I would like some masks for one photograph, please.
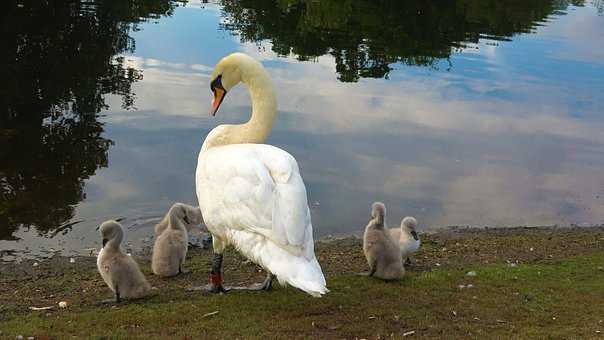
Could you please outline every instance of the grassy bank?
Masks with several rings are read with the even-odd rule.
[[[96,271],[94,258],[76,258],[75,264],[64,258],[56,258],[34,266],[32,262],[0,265],[0,337],[13,338],[18,335],[57,338],[92,335],[124,337],[240,337],[399,338],[406,334],[410,337],[457,338],[523,338],[532,337],[597,338],[604,330],[604,236],[604,230],[600,228],[564,230],[534,229],[450,231],[424,236],[424,246],[402,281],[389,283],[353,274],[366,269],[358,238],[326,240],[317,244],[317,254],[325,272],[331,292],[318,300],[291,288],[278,287],[270,293],[235,292],[224,295],[204,295],[198,292],[188,293],[183,288],[206,282],[210,263],[210,250],[191,250],[188,266],[194,273],[168,280],[158,279],[150,274],[149,264],[143,257],[139,261],[152,284],[158,288],[155,296],[141,301],[113,306],[102,305],[97,302],[111,296]],[[260,281],[265,274],[232,251],[225,256],[225,278],[230,284]],[[44,311],[30,311],[29,306],[57,306],[58,301],[66,301],[69,308]],[[477,276],[467,276],[468,271],[475,271]]]

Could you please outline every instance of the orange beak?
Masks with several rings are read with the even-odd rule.
[[[211,113],[212,116],[215,116],[227,92],[223,89],[218,87],[213,89],[213,95]]]

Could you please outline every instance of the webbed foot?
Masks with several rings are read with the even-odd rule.
[[[230,288],[233,290],[256,291],[270,291],[272,288],[272,284],[274,279],[274,275],[270,273],[268,273],[266,278],[265,279],[262,283],[258,283],[247,286],[235,286]]]

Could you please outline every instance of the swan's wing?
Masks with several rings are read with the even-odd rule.
[[[311,233],[311,226],[310,215],[307,200],[306,188],[300,175],[298,165],[295,159],[288,152],[275,148],[275,152],[262,153],[261,160],[269,173],[271,179],[274,184],[272,214],[272,229],[274,233],[281,242],[297,247],[303,247],[306,240],[307,233]]]
[[[302,250],[311,227],[306,195],[306,190],[294,158],[283,150],[265,145],[241,144],[214,148],[205,151],[206,155],[199,161],[204,163],[202,172],[198,174],[199,186],[209,186],[201,190],[210,189],[207,205],[212,205],[211,209],[204,208],[204,218],[207,210],[209,219],[218,218],[211,222],[225,223],[229,228],[249,230],[263,235],[290,251],[298,252]]]

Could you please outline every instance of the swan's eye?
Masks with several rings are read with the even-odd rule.
[[[224,90],[221,80],[222,79],[222,75],[219,75],[211,82],[210,87],[212,92],[216,92],[215,91],[217,88],[223,90]]]

